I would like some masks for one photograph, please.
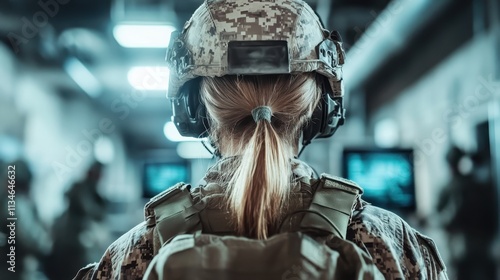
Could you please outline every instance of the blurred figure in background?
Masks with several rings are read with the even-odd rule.
[[[450,236],[450,248],[453,266],[458,280],[481,279],[495,279],[496,267],[492,249],[496,234],[498,217],[495,199],[496,198],[491,169],[491,162],[488,149],[482,146],[477,153],[469,154],[456,147],[452,146],[447,155],[447,160],[451,173],[451,179],[439,198],[438,211],[443,213],[444,221],[443,225]]]
[[[46,261],[45,267],[47,276],[52,280],[57,280],[72,279],[76,271],[82,266],[93,260],[103,252],[98,248],[107,246],[101,244],[105,238],[105,232],[104,228],[101,224],[105,216],[106,202],[97,191],[97,187],[102,171],[102,164],[95,162],[89,169],[86,176],[83,181],[75,183],[65,195],[69,204],[67,210],[55,221],[52,232],[53,232],[54,244],[52,252]]]
[[[2,165],[0,179],[2,186],[0,199],[2,207],[0,214],[3,223],[7,223],[7,218],[12,217],[17,218],[15,221],[15,241],[8,243],[7,238],[10,234],[10,229],[6,226],[0,227],[0,248],[2,253],[0,259],[0,279],[4,279],[15,280],[20,279],[27,280],[44,278],[39,271],[39,260],[48,254],[51,248],[51,242],[49,233],[39,216],[35,205],[30,196],[32,173],[26,161],[18,160],[6,165]],[[15,273],[7,269],[12,266],[8,262],[11,258],[6,254],[10,252],[11,245],[15,247]],[[14,212],[10,213],[8,210],[9,201],[14,201],[15,205]],[[13,189],[15,192],[13,196],[7,191]],[[15,172],[8,173],[8,169]],[[15,187],[9,189],[9,185]],[[9,184],[10,181],[15,184]],[[9,176],[14,179],[10,180]]]

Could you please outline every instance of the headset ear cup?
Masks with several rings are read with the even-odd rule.
[[[305,146],[311,143],[312,140],[318,136],[321,132],[325,124],[324,121],[324,115],[327,104],[325,100],[324,92],[321,98],[313,112],[310,122],[307,122],[302,131],[303,135],[302,140],[302,145]]]
[[[309,122],[305,124],[302,130],[302,145],[305,146],[311,143],[313,132],[312,134],[312,129],[313,127],[311,121],[309,121]]]
[[[338,97],[332,98],[331,94],[332,90],[327,79],[323,77],[317,80],[321,84],[322,91],[321,98],[313,113],[311,121],[306,124],[303,129],[303,133],[302,142],[303,146],[309,145],[314,138],[325,138],[330,137],[335,133],[339,126],[344,125],[345,115],[345,111],[343,107],[343,101],[342,97]]]
[[[199,91],[200,87],[201,77],[188,82],[179,89],[179,98],[175,99],[172,99],[172,106],[173,114],[172,119],[178,130],[182,136],[200,138],[206,136],[209,125],[207,119],[205,106],[202,104]]]
[[[201,98],[198,93],[198,101],[199,101],[197,106],[196,115],[195,120],[196,118],[196,128],[194,128],[195,132],[199,135],[196,137],[200,138],[207,137],[208,135],[209,129],[209,125],[206,107],[205,106],[201,101]]]

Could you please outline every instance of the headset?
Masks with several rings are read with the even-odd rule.
[[[196,77],[184,83],[180,88],[176,98],[172,98],[171,102],[173,114],[172,119],[180,134],[183,136],[199,138],[207,137],[210,129],[210,124],[208,120],[206,108],[201,101],[200,94],[200,84],[202,77]],[[316,75],[322,90],[320,101],[313,112],[311,120],[304,125],[302,129],[302,142],[303,148],[309,144],[313,139],[331,137],[345,121],[345,110],[342,96],[335,96],[327,77],[320,75]],[[345,54],[341,46],[341,38],[337,31],[333,31],[321,44],[317,46],[317,52],[320,60],[334,67],[340,63],[343,64],[343,59]],[[254,69],[259,69],[259,60],[250,61],[248,57],[240,57],[234,61],[234,69],[240,69],[229,74],[246,75],[250,75],[281,74],[274,72],[264,73]],[[253,42],[244,46],[245,50],[251,47],[258,48],[258,51],[278,46],[269,44],[269,43],[257,45]],[[241,65],[241,61],[250,62],[252,67],[246,67]],[[243,73],[242,69],[250,69],[251,73]],[[269,64],[269,60],[266,56],[265,64]],[[229,67],[231,67],[231,61],[229,56]],[[275,62],[279,66],[283,62]],[[287,57],[287,51],[282,55]],[[279,61],[281,56],[277,55]]]

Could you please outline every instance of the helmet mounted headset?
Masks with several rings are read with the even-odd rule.
[[[167,97],[171,101],[173,113],[172,120],[182,136],[201,138],[208,135],[209,125],[205,107],[200,100],[200,77],[220,77],[226,75],[294,74],[312,72],[320,74],[322,92],[320,102],[313,112],[312,119],[302,128],[302,144],[304,148],[312,139],[331,137],[339,126],[343,125],[345,118],[343,102],[342,67],[345,57],[340,36],[336,31],[330,32],[324,29],[318,17],[308,5],[300,0],[207,0],[198,8],[184,26],[182,32],[174,32],[165,59],[171,69]]]

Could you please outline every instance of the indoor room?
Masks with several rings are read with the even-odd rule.
[[[240,133],[238,126],[269,127],[281,124],[280,113],[259,105],[259,113],[236,105],[225,114],[246,113],[246,117],[226,127],[210,116],[221,106],[201,107],[208,97],[177,99],[177,91],[190,90],[178,76],[189,70],[189,80],[202,76],[195,93],[218,88],[205,80],[214,65],[224,74],[236,76],[238,91],[242,77],[312,72],[317,82],[330,70],[320,67],[291,71],[301,59],[292,57],[306,47],[319,56],[309,65],[334,65],[335,77],[329,76],[321,86],[323,105],[308,105],[310,114],[321,109],[319,119],[302,122],[284,143],[292,142],[293,155],[284,162],[307,162],[311,179],[324,173],[351,180],[363,188],[346,217],[347,239],[354,238],[354,215],[366,207],[386,210],[398,217],[402,229],[389,230],[396,239],[408,229],[416,232],[419,244],[449,279],[500,279],[500,3],[496,0],[375,0],[305,0],[326,30],[324,40],[333,45],[333,56],[307,38],[315,31],[303,20],[294,22],[305,26],[289,33],[286,21],[293,8],[282,13],[263,5],[266,15],[250,12],[235,16],[231,6],[223,6],[225,1],[180,0],[5,0],[0,2],[0,177],[2,181],[0,243],[0,279],[57,280],[71,279],[90,262],[103,264],[110,245],[134,227],[147,224],[153,214],[145,205],[183,184],[190,191],[206,188],[214,169],[230,172],[218,163],[233,158],[244,157],[255,170],[265,162],[267,176],[253,175],[252,186],[267,183],[282,175],[267,162],[279,163],[278,155],[270,152],[276,145],[274,136]],[[253,44],[230,45],[232,39],[253,32],[251,23],[265,27]],[[236,206],[258,192],[244,189],[227,197]],[[185,30],[209,28],[201,20],[218,20],[222,13],[228,20],[207,31],[190,34]],[[321,119],[322,128],[306,141],[305,128]],[[220,147],[226,136],[215,128],[225,127],[238,143]],[[142,275],[123,274],[119,277],[105,277],[95,272],[92,279],[142,279]],[[313,279],[299,275],[294,266],[279,279]],[[203,70],[189,64],[203,56],[211,58]],[[261,0],[235,1],[251,12]],[[369,245],[357,247],[377,264]],[[415,276],[402,267],[403,279],[429,279]],[[278,206],[273,202],[259,210],[262,216]],[[308,209],[290,218],[313,217]],[[209,233],[202,216],[198,232]],[[283,45],[265,45],[270,36]],[[385,248],[390,251],[409,250],[407,241],[401,248]],[[310,220],[325,224],[323,213]],[[257,239],[272,238],[265,228]],[[236,219],[253,232],[254,224]],[[299,0],[262,1],[296,4]],[[250,26],[239,34],[232,32],[245,24]],[[278,218],[280,231],[288,218]],[[181,206],[185,219],[191,208]],[[252,153],[255,146],[268,154]],[[287,106],[282,118],[292,111]],[[189,44],[177,38],[189,38]],[[292,128],[293,120],[284,130]]]

